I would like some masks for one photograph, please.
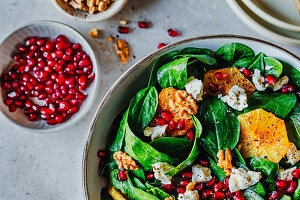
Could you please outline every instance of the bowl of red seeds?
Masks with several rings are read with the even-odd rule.
[[[48,21],[44,21],[31,24],[21,28],[9,35],[2,43],[0,47],[0,109],[5,116],[19,126],[38,131],[55,131],[70,126],[82,118],[91,107],[96,94],[96,87],[99,81],[99,73],[96,58],[92,49],[83,36],[72,28],[66,25],[60,23]]]

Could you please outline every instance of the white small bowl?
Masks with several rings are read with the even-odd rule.
[[[111,4],[107,10],[94,14],[90,14],[89,12],[78,9],[76,9],[71,6],[63,0],[52,0],[52,2],[56,8],[57,10],[66,15],[80,21],[88,22],[92,22],[101,21],[109,18],[118,13],[124,6],[127,0],[117,0]]]
[[[51,132],[63,129],[72,125],[79,121],[87,112],[91,107],[94,100],[96,96],[96,87],[99,82],[99,73],[100,73],[97,60],[94,53],[92,49],[84,37],[78,32],[72,28],[64,24],[50,21],[39,21],[41,22],[36,22],[18,29],[12,33],[6,38],[3,41],[0,46],[0,75],[6,69],[10,67],[13,60],[11,56],[12,52],[15,51],[15,46],[20,43],[24,43],[24,39],[28,38],[32,36],[45,37],[52,39],[56,38],[59,35],[66,35],[69,39],[72,42],[81,44],[82,48],[90,57],[93,64],[93,71],[95,74],[95,79],[86,91],[88,95],[82,104],[79,111],[75,114],[69,119],[65,122],[60,124],[54,125],[48,125],[45,120],[31,121],[28,120],[24,113],[24,110],[19,108],[14,112],[10,112],[7,105],[3,103],[2,89],[0,86],[0,110],[1,110],[0,114],[4,116],[12,122],[17,125],[29,129],[32,133],[32,131],[41,132]]]

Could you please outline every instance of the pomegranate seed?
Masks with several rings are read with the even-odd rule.
[[[273,76],[268,74],[268,75],[265,76],[265,82],[270,85],[274,85],[276,81],[276,80]]]
[[[165,191],[170,192],[174,189],[174,186],[171,184],[162,184],[162,187]]]
[[[19,51],[23,53],[27,51],[26,47],[22,45],[23,46],[19,46],[18,49]]]
[[[226,193],[226,196],[230,198],[233,197],[234,193],[232,193],[229,189]]]
[[[177,191],[178,194],[184,194],[186,189],[185,186],[181,186],[177,187],[176,191]]]
[[[294,86],[292,84],[288,84],[287,86],[287,90],[290,92],[294,92]]]
[[[27,39],[25,43],[26,46],[29,46],[34,44],[35,43],[35,39],[36,38],[32,37],[28,39]]]
[[[9,105],[9,111],[11,112],[15,112],[16,110],[16,106],[12,104],[13,105]]]
[[[149,27],[148,23],[149,22],[142,21],[138,22],[139,29],[140,28],[148,28]]]
[[[207,184],[208,187],[213,187],[213,186],[215,182],[215,177],[213,177]]]
[[[13,100],[11,99],[6,99],[5,102],[6,105],[11,105],[13,102]]]
[[[219,86],[213,83],[210,83],[210,88],[211,92],[213,92],[214,93],[219,91]]]
[[[190,182],[191,181],[185,180],[181,180],[180,183],[181,186],[187,186]]]
[[[188,140],[193,141],[195,138],[195,133],[193,129],[190,129],[187,133],[186,135]]]
[[[224,184],[221,182],[217,182],[214,186],[213,188],[215,192],[220,191],[222,191],[224,187]]]
[[[197,183],[195,187],[196,190],[201,191],[205,188],[204,187],[203,183]]]
[[[68,112],[68,113],[73,114],[77,112],[78,112],[78,108],[77,107],[73,107],[69,109]]]
[[[216,191],[213,195],[213,199],[216,200],[221,200],[225,198],[226,197],[224,193],[219,191]]]
[[[240,190],[238,191],[237,192],[236,190],[235,195],[243,195],[242,191]]]
[[[59,106],[58,110],[63,111],[68,111],[69,110],[69,106],[67,102],[63,101],[59,104]]]
[[[32,51],[35,51],[38,47],[38,46],[34,44],[30,46],[30,50]]]
[[[102,150],[99,150],[97,153],[98,157],[101,158],[105,158],[106,156],[106,152]]]
[[[173,116],[172,112],[165,110],[163,110],[160,115],[161,118],[166,122],[170,122],[172,120]]]
[[[87,76],[89,80],[93,80],[95,77],[95,73],[89,73],[91,74],[87,74],[89,75]]]
[[[292,173],[293,177],[296,179],[300,179],[300,169],[298,168],[299,169],[295,169]]]
[[[210,163],[208,162],[210,161],[204,160],[200,160],[200,162],[199,162],[201,166],[206,167],[208,167]]]
[[[126,170],[121,170],[118,172],[117,179],[120,181],[127,181],[127,174]]]
[[[288,186],[287,182],[283,180],[277,180],[275,184],[276,184],[276,187],[280,190],[285,190]]]
[[[28,59],[27,61],[28,65],[33,66],[31,65],[35,65],[35,63],[36,63],[34,59]]]
[[[202,197],[205,199],[207,199],[212,197],[213,195],[213,190],[205,190],[204,192],[203,190]]]
[[[30,108],[32,105],[31,101],[27,99],[25,103],[25,107],[28,108]]]
[[[41,39],[37,40],[36,44],[39,46],[42,46],[45,42],[45,40],[44,39]]]
[[[19,95],[19,93],[15,91],[13,91],[9,93],[8,92],[7,97],[8,97],[12,99],[14,99],[18,97]]]
[[[279,192],[275,191],[272,191],[270,195],[269,200],[277,200],[281,198],[281,194],[280,196]]]
[[[227,191],[229,188],[229,176],[226,177],[226,179],[225,177],[223,181],[224,187],[223,191]]]
[[[249,69],[245,68],[240,68],[239,71],[243,73],[245,77],[246,76],[248,78],[252,76],[252,73]]]
[[[222,80],[226,78],[227,76],[227,74],[225,73],[219,72],[218,71],[215,75],[216,78],[220,80]]]
[[[236,195],[232,198],[235,200],[244,200],[246,199],[242,196],[240,195]]]
[[[179,119],[177,123],[177,129],[180,130],[184,130],[185,128],[185,120],[183,119]]]
[[[51,51],[53,49],[54,45],[52,42],[46,42],[45,47],[47,50]]]
[[[282,93],[287,93],[288,92],[287,88],[282,87],[284,88],[281,89]]]
[[[180,34],[178,32],[172,29],[168,29],[168,32],[169,36],[174,37],[176,37]]]
[[[61,115],[57,115],[56,117],[55,115],[55,119],[56,123],[60,123],[64,120],[63,119]]]
[[[15,56],[14,54],[14,59],[15,61],[19,61],[21,57],[21,55],[20,54],[16,54]]]
[[[146,175],[146,180],[152,180],[154,176],[154,174],[152,173],[150,173]]]
[[[127,27],[119,26],[118,28],[118,32],[122,34],[126,34],[129,33],[129,28]]]
[[[193,174],[192,172],[183,172],[182,175],[183,178],[186,179],[191,179]]]
[[[55,110],[54,109],[46,108],[48,107],[43,107],[40,109],[40,113],[44,115],[48,115],[53,114]]]
[[[52,125],[53,125],[57,124],[56,120],[52,118],[47,120],[47,124]]]
[[[77,43],[75,43],[72,45],[72,49],[77,50],[81,50],[81,45]]]
[[[81,60],[78,64],[79,67],[84,68],[82,67],[87,66],[91,64],[92,63],[88,60]]]
[[[296,181],[292,180],[288,181],[288,187],[286,191],[289,193],[293,193],[297,188],[298,185]]]
[[[59,41],[61,42],[57,42],[55,46],[56,49],[61,50],[63,49],[65,44],[64,43],[63,41]]]
[[[166,43],[162,43],[158,44],[157,48],[159,49],[167,45]]]
[[[31,107],[34,111],[38,111],[39,109],[40,108],[36,105],[32,105]]]
[[[30,114],[28,118],[29,121],[35,121],[38,117],[38,115],[36,114]]]
[[[47,94],[43,93],[39,95],[38,98],[40,100],[44,100],[46,97],[46,95]]]
[[[157,118],[153,121],[158,125],[161,126],[166,124],[166,123],[163,119],[159,118]]]
[[[177,123],[176,122],[172,120],[173,121],[170,121],[168,128],[171,130],[176,130],[177,126]]]

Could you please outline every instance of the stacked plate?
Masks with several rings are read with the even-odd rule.
[[[277,42],[285,43],[300,46],[300,17],[294,0],[227,0],[228,4],[235,13],[237,15],[251,28],[260,34],[264,36]]]

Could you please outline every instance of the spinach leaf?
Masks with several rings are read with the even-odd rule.
[[[254,56],[254,51],[245,45],[238,43],[228,43],[219,48],[215,53],[215,55],[221,65],[225,65],[227,67],[231,66],[234,62],[242,58],[253,56]]]
[[[248,101],[248,103],[249,107],[245,109],[245,113],[258,108],[261,108],[267,111],[271,112],[277,116],[282,119],[286,117],[290,112],[294,106],[297,100],[297,96],[293,93],[287,94],[275,93],[255,92],[250,97]]]
[[[128,195],[130,199],[141,200],[159,200],[158,198],[154,196],[149,193],[146,192],[141,189],[135,187],[132,182],[129,176],[128,175],[128,179],[127,181],[129,188]]]
[[[210,163],[210,168],[216,177],[221,181],[223,181],[225,177],[226,178],[227,177],[225,172],[217,165],[213,159],[208,156],[208,159]]]
[[[182,58],[180,57],[188,58],[186,57],[190,58],[194,58],[203,63],[209,65],[216,65],[217,62],[216,59],[211,57],[207,55],[202,54],[198,55],[190,54],[185,54],[181,55],[174,56],[176,57],[174,58]]]
[[[211,54],[209,49],[205,48],[200,48],[188,47],[183,49],[182,49],[177,52],[177,55],[189,54],[200,55],[198,54],[203,54],[209,56],[211,55],[209,54]]]
[[[163,55],[158,58],[153,65],[150,76],[148,84],[149,87],[154,86],[155,86],[155,85],[157,81],[157,70],[162,66],[167,63],[172,61],[174,56],[178,53],[176,52],[170,52],[168,53]]]
[[[250,57],[244,58],[241,59],[236,61],[232,66],[234,66],[238,68],[247,68],[252,70],[257,69],[259,69],[263,75],[264,73],[265,68],[264,63],[264,55],[263,53],[259,53],[258,55]]]
[[[298,70],[294,67],[288,63],[280,60],[280,61],[283,65],[283,74],[288,76],[290,81],[297,85],[299,88],[300,86],[300,71]]]
[[[120,169],[114,169],[110,174],[110,183],[116,188],[120,190],[123,194],[127,194],[129,191],[129,186],[127,181],[119,181],[117,178],[119,170]]]
[[[103,188],[101,191],[101,200],[114,200],[110,194],[108,192],[108,188]]]
[[[200,149],[198,143],[198,141],[201,135],[202,131],[202,127],[200,121],[193,115],[192,114],[192,119],[194,123],[195,129],[195,138],[192,150],[187,159],[182,162],[177,166],[173,168],[169,171],[166,174],[166,175],[173,176],[185,168],[193,164],[194,162],[197,158],[199,153],[200,153]]]
[[[300,180],[299,178],[297,182],[298,184],[297,189],[295,191],[293,195],[293,199],[295,200],[299,200],[300,198]]]
[[[262,172],[264,174],[268,177],[272,179],[275,179],[278,175],[279,169],[279,165],[270,161],[266,160],[262,158],[254,157],[252,157],[247,159],[250,166],[253,170]]]
[[[138,169],[139,170],[130,170],[130,173],[136,177],[144,181],[145,181],[145,175],[143,170],[140,166]]]
[[[287,118],[285,119],[285,123],[289,140],[293,143],[294,143],[299,150],[300,146],[300,103],[298,102],[297,102],[290,114],[289,118]]]
[[[233,113],[228,110],[226,106],[219,98],[215,97],[207,97],[202,103],[200,111],[202,119],[201,119],[205,132],[206,133],[202,135],[201,140],[205,149],[210,153],[213,158],[216,158],[216,155],[219,150],[225,150],[226,148],[233,149],[236,145],[239,139],[240,127],[239,122],[237,118]]]
[[[298,102],[297,102],[294,107],[293,111],[291,113],[290,117],[292,120],[294,124],[296,130],[298,134],[299,137],[300,135],[300,103]]]
[[[183,57],[170,62],[162,66],[162,67],[158,69],[157,74],[157,78],[159,83],[162,88],[173,87],[179,89],[183,89],[187,81],[187,65],[189,57]]]
[[[133,177],[132,181],[134,186],[145,191],[147,191],[148,188],[145,186],[146,185],[142,183],[138,178],[134,177]]]
[[[271,57],[264,57],[265,68],[265,72],[264,75],[268,75],[267,74],[274,76],[275,78],[279,78],[282,73],[283,67],[282,63],[276,59]]]
[[[158,162],[167,162],[172,165],[177,163],[178,160],[158,151],[151,146],[147,143],[144,142],[134,135],[127,124],[126,125],[126,130],[124,148],[125,152],[141,163],[144,169],[144,170],[148,170],[152,169],[152,164],[154,164]]]
[[[161,189],[157,187],[155,187],[150,184],[146,182],[146,187],[148,188],[148,192],[149,192],[161,200],[163,200],[171,195],[168,194],[168,193]]]
[[[246,189],[243,194],[247,199],[248,200],[264,200],[260,195],[249,189]]]
[[[150,142],[150,145],[157,150],[168,155],[172,157],[176,157],[180,159],[185,159],[187,154],[191,151],[193,144],[193,142],[185,139],[170,137],[164,137],[157,139]]]
[[[120,151],[122,147],[125,134],[125,125],[127,124],[128,118],[129,109],[127,109],[123,115],[116,137],[112,144],[109,148],[109,150],[113,152],[118,151]]]
[[[101,174],[106,176],[110,174],[111,172],[112,171],[117,168],[118,168],[118,166],[115,162],[111,162],[107,164],[103,167],[102,172]]]
[[[147,87],[139,91],[136,95],[131,101],[129,106],[128,121],[131,128],[136,132],[141,132],[150,122],[155,114],[158,102],[158,93],[155,87],[153,86],[151,87]]]

